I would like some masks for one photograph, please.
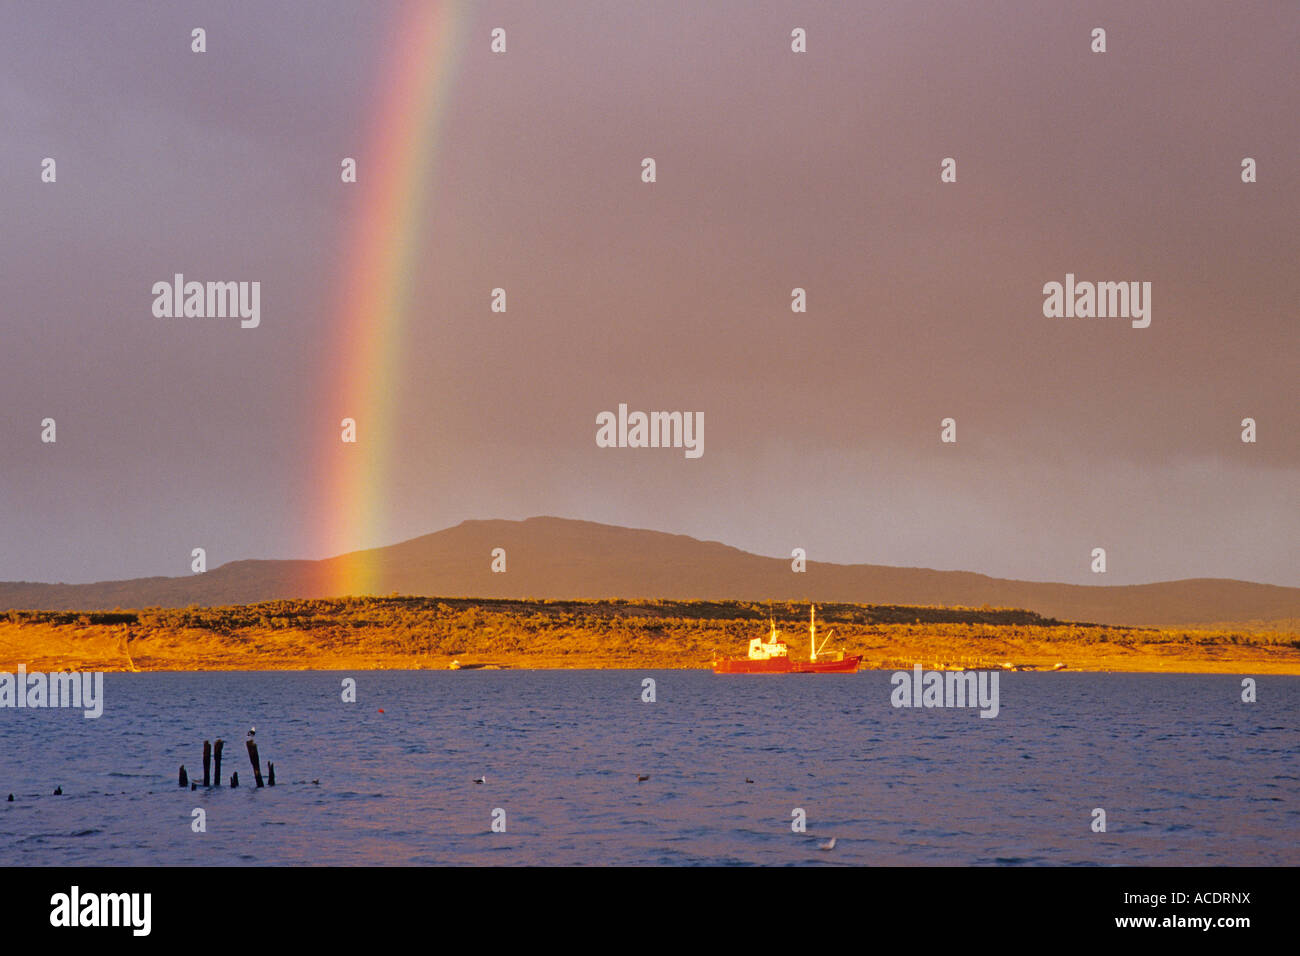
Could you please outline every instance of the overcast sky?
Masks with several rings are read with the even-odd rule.
[[[387,370],[398,463],[381,490],[386,519],[336,551],[391,543],[471,519],[549,514],[685,533],[766,554],[975,571],[1016,578],[1108,585],[1213,575],[1300,586],[1297,222],[1300,10],[1292,0],[1163,3],[1111,2],[612,3],[559,1],[465,5],[460,54],[421,213],[427,223],[400,367]],[[341,445],[328,389],[338,380],[339,275],[364,210],[338,175],[342,156],[357,156],[364,177],[402,4],[258,1],[212,4],[2,2],[0,15],[0,580],[82,581],[188,572],[191,547],[205,546],[210,567],[244,557],[324,557],[319,529],[350,502],[322,502],[322,447]],[[179,271],[194,279],[261,281],[261,324],[153,317],[151,285]],[[704,452],[596,448],[596,416],[619,406],[704,412]],[[1151,323],[1043,317],[1043,285],[1069,273],[1081,280],[1151,282]],[[1107,548],[1108,574],[1089,572],[1092,548]],[[492,288],[507,288],[507,314],[488,311]],[[192,27],[207,29],[208,53],[190,53]],[[939,442],[942,418],[957,419],[957,444]],[[807,54],[790,52],[792,28],[807,29]],[[489,52],[495,26],[507,29],[508,53]],[[957,159],[957,183],[940,183],[942,158]],[[1241,182],[1242,157],[1258,161],[1258,183]],[[790,311],[792,288],[807,289],[808,313]],[[1090,31],[1107,29],[1107,53],[1091,53]],[[644,156],[657,159],[657,183],[640,182]],[[40,442],[44,417],[57,419],[57,444]],[[57,159],[57,184],[39,180],[45,156]],[[1258,421],[1258,443],[1240,441],[1245,416]]]

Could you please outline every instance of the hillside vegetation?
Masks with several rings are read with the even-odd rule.
[[[353,669],[366,668],[446,669],[451,662],[538,668],[707,668],[715,655],[743,657],[750,637],[767,635],[770,612],[796,658],[808,655],[807,604],[724,601],[543,601],[396,597],[268,602],[235,606],[101,611],[12,611],[0,616],[0,669],[61,670]],[[1300,634],[1239,630],[1141,629],[1061,622],[1025,610],[819,603],[818,636],[834,631],[827,648],[863,655],[863,667],[891,669],[926,666],[1053,668],[1058,663],[1075,670],[1300,672]]]

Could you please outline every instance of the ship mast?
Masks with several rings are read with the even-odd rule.
[[[810,604],[810,662],[815,662],[817,657],[817,651],[815,637],[815,605]]]
[[[815,605],[810,605],[810,661],[815,663],[821,650],[829,640],[830,636],[834,634],[834,629],[831,630],[823,641],[820,648],[816,643],[815,614]]]

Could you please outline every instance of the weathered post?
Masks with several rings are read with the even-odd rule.
[[[220,787],[221,770],[224,742],[220,737],[215,741],[213,757],[214,755],[215,772],[214,774],[215,786]]]
[[[267,786],[275,786],[275,777],[274,762],[268,762],[268,773]]]
[[[231,788],[237,788],[239,784],[238,781],[238,773],[234,772],[231,776],[230,785]]]
[[[258,748],[255,742],[250,738],[247,742],[247,750],[254,774],[256,787],[261,788],[264,784],[261,769]]]
[[[205,788],[210,787],[210,772],[211,752],[212,750],[210,741],[205,740],[203,744],[203,754],[202,758],[203,770],[203,784]],[[218,768],[218,779],[220,772]]]
[[[183,788],[188,786],[188,778],[185,766],[181,765],[179,770],[178,779],[178,785]]]

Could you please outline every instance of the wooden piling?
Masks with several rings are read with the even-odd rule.
[[[237,788],[239,784],[238,781],[238,773],[234,772],[231,776],[230,785],[231,788]]]
[[[220,787],[222,757],[224,742],[220,737],[215,742],[213,754],[214,760],[214,778],[216,786]]]
[[[268,773],[267,786],[275,786],[275,771],[273,762],[268,762]]]
[[[247,750],[254,774],[256,787],[260,788],[264,786],[260,763],[257,744],[251,738],[247,742]]]
[[[203,784],[205,788],[210,787],[210,766],[212,750],[210,741],[205,740],[203,744],[203,754],[202,758],[203,772]],[[218,780],[220,772],[218,768]]]
[[[182,788],[187,787],[189,782],[185,766],[181,765],[179,769],[178,780],[178,785]]]

